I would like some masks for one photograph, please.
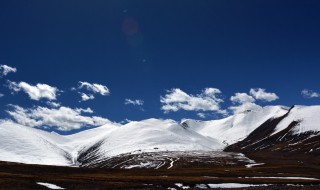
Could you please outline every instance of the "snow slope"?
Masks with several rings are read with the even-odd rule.
[[[62,149],[53,142],[54,141],[61,143],[65,140],[59,136],[55,134],[27,127],[9,122],[4,122],[0,124],[0,160],[5,161],[17,162],[33,164],[54,165],[69,165],[71,164],[68,153]]]
[[[283,130],[288,126],[289,126],[291,122],[295,121],[299,121],[299,124],[293,128],[294,135],[295,134],[297,134],[309,131],[319,131],[320,129],[320,106],[294,106],[294,108],[290,111],[289,115],[280,122],[272,135],[277,133]]]
[[[141,121],[134,121],[122,126],[103,137],[104,140],[99,149],[99,155],[102,157],[109,157],[125,153],[137,151],[147,152],[166,151],[180,151],[203,150],[219,150],[223,149],[223,145],[215,139],[209,137],[205,137],[191,130],[184,128],[173,120],[148,119]]]
[[[244,139],[246,137],[254,130],[258,127],[263,123],[269,119],[279,117],[287,113],[289,108],[281,106],[267,106],[260,109],[248,111],[236,114],[232,116],[219,120],[205,121],[187,120],[183,122],[193,130],[202,135],[214,138],[219,140],[224,143],[231,144]]]
[[[116,124],[110,123],[99,127],[83,131],[75,134],[63,136],[67,140],[63,143],[59,144],[60,147],[69,152],[72,158],[72,162],[77,165],[76,160],[80,153],[89,149],[93,146],[98,142],[106,138],[111,133],[119,128],[120,126]]]

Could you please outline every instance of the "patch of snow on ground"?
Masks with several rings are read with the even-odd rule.
[[[263,165],[266,163],[256,163],[254,164],[250,164],[244,165],[248,168],[253,168],[251,167]]]
[[[206,184],[198,184],[194,186],[196,187],[195,188],[203,189],[207,189],[208,188]]]
[[[66,189],[53,184],[41,182],[37,182],[38,185],[41,185],[46,187],[50,189]]]
[[[138,164],[136,165],[131,165],[123,167],[126,169],[139,168],[148,168],[152,167],[150,168],[154,167],[154,164],[150,162],[146,162],[146,163],[141,162],[138,166]]]
[[[238,188],[249,187],[264,186],[268,186],[267,184],[255,185],[251,184],[247,184],[233,183],[223,183],[221,184],[209,184],[207,185],[211,188]]]
[[[245,177],[245,178],[260,179],[285,179],[300,180],[320,180],[320,179],[315,178],[301,177]]]
[[[189,189],[190,187],[189,186],[185,186],[181,183],[175,183],[176,186],[183,189]]]

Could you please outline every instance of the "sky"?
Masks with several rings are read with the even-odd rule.
[[[320,103],[320,2],[316,0],[242,0],[173,0],[168,1],[158,0],[100,0],[88,1],[64,0],[52,1],[30,0],[0,1],[0,119],[13,121],[25,125],[66,134],[79,131],[111,122],[123,123],[133,120],[141,120],[149,118],[159,118],[179,120],[186,118],[209,120],[225,117],[233,113],[268,105],[314,105]]]

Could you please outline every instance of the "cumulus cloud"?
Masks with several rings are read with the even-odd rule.
[[[208,96],[212,96],[210,97],[217,98],[215,96],[217,95],[215,94],[220,94],[221,92],[219,89],[215,88],[206,88],[203,90],[203,94],[207,95]],[[221,102],[223,102],[222,100]]]
[[[144,102],[143,100],[135,99],[137,100],[126,99],[125,100],[124,104],[128,105],[131,104],[137,106],[141,106],[145,103]]]
[[[17,69],[13,67],[11,67],[7,65],[0,65],[0,77],[2,77],[8,75],[9,73],[13,73],[17,72]]]
[[[134,121],[132,120],[130,120],[126,118],[127,119],[125,119],[121,121],[120,120],[120,124],[126,124]]]
[[[75,108],[75,111],[79,113],[93,113],[94,111],[90,108],[89,107],[85,109],[81,108]]]
[[[78,89],[85,89],[94,93],[97,93],[103,96],[109,95],[110,94],[110,90],[105,86],[100,84],[92,83],[93,84],[86,82],[81,82],[80,80]]]
[[[246,102],[241,104],[240,104],[236,106],[230,106],[229,109],[233,111],[235,113],[241,113],[254,110],[260,110],[262,107],[254,103],[250,102]]]
[[[255,102],[255,99],[251,96],[246,93],[235,93],[235,95],[233,96],[231,96],[230,100],[234,103],[244,103],[251,102]]]
[[[250,90],[250,95],[246,93],[235,93],[235,95],[230,97],[230,99],[234,105],[229,107],[228,109],[233,111],[235,113],[240,113],[248,111],[257,110],[263,108],[255,103],[258,100],[270,102],[278,99],[279,97],[274,93],[266,92],[266,90],[261,88],[253,89],[252,87]]]
[[[4,94],[0,93],[0,98],[4,96]]]
[[[86,101],[91,100],[95,98],[94,95],[90,94],[81,93],[80,92],[82,101]]]
[[[206,118],[206,114],[204,113],[197,113],[197,116],[201,118]]]
[[[59,107],[62,105],[60,103],[51,101],[47,101],[46,103],[48,103],[46,104],[52,107],[56,107],[54,108]]]
[[[188,94],[178,88],[173,88],[175,89],[168,90],[166,95],[160,97],[160,101],[162,105],[161,109],[166,113],[171,112],[169,111],[177,112],[178,110],[195,111],[215,111],[222,114],[224,114],[227,112],[225,110],[221,110],[220,105],[223,101],[222,99],[217,96],[222,92],[218,89],[214,88],[205,88],[201,93],[196,95]]]
[[[271,102],[276,100],[280,98],[274,93],[266,92],[266,90],[261,88],[252,89],[254,88],[250,89],[250,93],[255,99],[264,101]]]
[[[320,97],[320,93],[312,91],[313,90],[303,89],[301,93],[304,98],[319,98]]]
[[[78,89],[79,90],[85,90],[88,92],[78,92],[81,96],[82,101],[86,101],[91,100],[95,98],[94,94],[99,94],[103,96],[106,96],[110,94],[110,91],[107,86],[101,84],[85,82],[79,81],[78,86],[77,88],[74,87],[70,89],[74,91]]]
[[[233,113],[241,113],[250,110],[254,110],[262,108],[253,102],[257,101],[251,96],[246,93],[235,93],[235,95],[230,97],[230,99],[234,105],[229,107],[229,109],[233,111]]]
[[[100,126],[109,123],[113,123],[107,119],[101,117],[95,116],[85,116],[81,113],[90,113],[94,112],[89,108],[85,109],[78,108],[74,109],[68,107],[50,108],[38,106],[33,108],[27,109],[21,107],[16,105],[10,105],[11,109],[6,112],[19,124],[31,127],[39,127],[41,128],[52,127],[62,131],[68,131],[85,127],[94,126]]]
[[[17,82],[8,81],[9,86],[8,84],[9,89],[15,92],[23,91],[29,95],[30,99],[35,100],[37,101],[41,99],[56,100],[57,93],[59,92],[58,88],[50,86],[46,84],[44,84],[38,83],[38,84],[34,86],[29,84],[25,82],[15,83]]]

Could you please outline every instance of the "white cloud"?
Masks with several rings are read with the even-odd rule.
[[[76,108],[75,111],[79,113],[93,113],[94,111],[90,108],[89,107],[85,109],[81,108]]]
[[[168,90],[166,95],[164,97],[160,96],[160,101],[162,105],[161,109],[166,113],[170,112],[171,111],[175,112],[181,109],[181,110],[192,111],[215,111],[219,113],[225,114],[226,112],[225,110],[221,110],[220,105],[220,104],[224,101],[220,98],[216,96],[222,92],[218,89],[214,88],[207,88],[203,90],[201,94],[194,95],[190,94],[188,94],[178,88],[173,88],[175,89]]]
[[[100,84],[84,82],[81,81],[80,80],[78,89],[85,89],[94,93],[97,93],[103,96],[106,96],[110,94],[110,90],[105,86]]]
[[[197,117],[198,116],[201,118],[206,118],[206,114],[204,113],[197,113]]]
[[[38,83],[37,85],[33,86],[25,82],[15,83],[17,82],[8,81],[9,86],[8,86],[12,91],[17,92],[21,91],[21,90],[28,94],[31,99],[33,100],[37,100],[37,101],[41,99],[56,100],[57,93],[60,91],[55,87],[50,86],[46,84],[42,84]]]
[[[86,101],[94,99],[95,97],[91,94],[80,93],[81,95],[82,101]]]
[[[230,106],[228,109],[233,111],[233,113],[241,113],[250,110],[255,110],[261,108],[261,107],[254,103],[255,101],[255,99],[251,96],[246,93],[235,93],[235,95],[230,97],[230,99],[234,105],[235,106]]]
[[[134,121],[132,120],[130,120],[126,118],[127,119],[125,119],[121,121],[120,120],[120,124],[126,124]],[[0,121],[1,121],[1,120],[0,119]]]
[[[12,72],[13,73],[17,72],[17,69],[16,68],[5,65],[0,65],[0,77],[5,76],[10,73]]]
[[[220,94],[221,92],[219,89],[215,88],[206,88],[203,90],[203,94],[210,96],[215,97],[216,94]]]
[[[135,99],[137,100],[125,99],[125,103],[123,103],[127,105],[131,104],[137,106],[141,106],[145,103],[144,102],[143,100]]]
[[[265,89],[259,88],[255,89],[251,88],[250,91],[250,95],[249,95],[246,93],[235,93],[235,95],[230,97],[230,99],[234,105],[235,106],[230,106],[228,109],[233,111],[235,113],[240,113],[248,111],[257,110],[261,109],[262,107],[253,102],[257,101],[255,100],[260,100],[270,102],[275,100],[279,98],[275,93],[266,92]]]
[[[313,90],[303,89],[301,93],[303,97],[308,98],[319,98],[320,97],[320,93],[312,91]]]
[[[244,103],[251,102],[255,102],[255,99],[251,96],[246,93],[235,93],[235,95],[233,96],[231,96],[230,100],[234,103]]]
[[[53,127],[59,130],[64,131],[69,131],[75,129],[79,129],[84,127],[93,126],[99,126],[112,122],[107,119],[101,117],[95,116],[91,116],[93,117],[81,115],[83,113],[90,113],[94,112],[89,108],[85,109],[78,108],[74,109],[68,107],[52,108],[48,108],[39,106],[34,108],[26,109],[16,105],[11,105],[12,110],[6,112],[18,123],[26,126],[33,127]]]
[[[62,105],[60,103],[51,101],[47,101],[46,103],[48,103],[46,104],[52,107],[59,107]]]
[[[4,96],[4,94],[0,93],[0,98]]]
[[[250,93],[255,99],[269,102],[274,101],[280,98],[274,93],[266,92],[265,89],[260,88],[252,89],[254,88],[250,89]]]
[[[262,107],[254,103],[250,102],[246,102],[237,106],[232,106],[228,108],[233,111],[235,113],[242,113],[248,111],[256,110],[260,110]]]
[[[70,89],[73,91],[79,90],[83,90],[83,89],[87,91],[86,93],[82,92],[78,92],[81,96],[81,101],[86,101],[91,100],[95,98],[94,94],[99,94],[103,96],[106,96],[110,94],[110,91],[107,86],[95,83],[91,83],[79,81],[78,87],[77,88],[73,87]]]

